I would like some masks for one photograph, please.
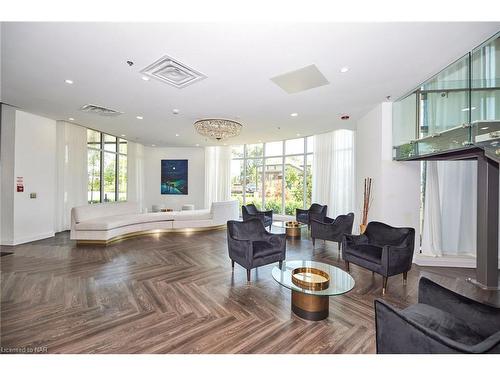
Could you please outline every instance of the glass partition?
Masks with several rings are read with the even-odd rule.
[[[469,129],[470,119],[469,101],[470,97],[469,80],[464,78],[469,76],[468,62],[470,57],[466,56],[437,75],[410,94],[394,102],[393,107],[393,157],[398,160],[404,160],[435,153],[448,151],[470,146],[470,133]]]
[[[475,145],[487,149],[493,149],[493,152],[500,155],[497,130],[500,122],[500,32],[487,41],[421,85],[409,94],[395,101],[393,105],[393,157],[398,160],[411,159],[426,155],[467,148]]]
[[[500,33],[499,33],[472,52],[471,97],[471,122],[493,120],[500,120]]]

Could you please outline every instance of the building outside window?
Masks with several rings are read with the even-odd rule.
[[[110,135],[93,130],[87,128],[87,144],[88,150],[87,154],[88,166],[88,203],[94,203],[123,201],[127,201],[127,141]]]
[[[307,207],[311,204],[313,144],[311,137],[274,142],[232,146],[231,183],[231,197],[240,201],[241,205],[253,203],[260,209],[272,210],[277,214],[295,215],[295,209]]]

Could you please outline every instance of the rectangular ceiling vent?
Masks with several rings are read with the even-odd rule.
[[[166,55],[145,68],[141,72],[141,74],[154,78],[178,88],[183,88],[198,81],[205,79],[205,75]]]
[[[81,107],[80,110],[84,112],[96,114],[102,116],[117,116],[123,114],[123,112],[118,111],[108,108],[96,105],[90,104],[86,104]]]

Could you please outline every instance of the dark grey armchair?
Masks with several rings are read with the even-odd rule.
[[[441,353],[500,353],[500,309],[479,303],[447,289],[422,276],[419,283],[419,290],[418,303],[402,310],[396,309],[381,300],[375,300],[376,330],[376,337],[377,353],[386,354],[410,354],[417,353],[426,354]]]
[[[340,215],[334,219],[325,216],[322,222],[314,218],[311,221],[311,235],[313,246],[315,245],[315,240],[320,239],[330,241],[337,242],[340,250],[341,243],[344,234],[351,234],[353,225],[354,217],[354,213],[349,213],[346,215]]]
[[[386,293],[388,277],[399,274],[403,274],[403,283],[406,284],[407,277],[407,273],[411,268],[414,250],[415,232],[414,228],[396,228],[380,222],[370,222],[367,226],[364,234],[359,236],[353,235],[344,235],[342,243],[342,256],[346,264],[346,267],[349,272],[349,264],[352,263],[370,270],[383,276],[383,283],[382,294]]]
[[[247,280],[250,281],[250,270],[254,268],[275,262],[279,262],[279,266],[281,269],[282,263],[286,256],[286,234],[272,234],[266,231],[264,226],[261,220],[254,218],[243,222],[237,221],[227,221],[227,236],[229,256],[232,262],[233,270],[235,261],[247,270]]]
[[[273,210],[263,211],[259,211],[254,204],[249,204],[242,207],[242,217],[244,221],[254,218],[260,219],[265,227],[269,227],[270,230],[272,225],[273,219]]]
[[[326,216],[327,210],[327,205],[321,205],[314,203],[310,206],[310,208],[305,210],[296,208],[296,221],[306,224],[310,227],[311,223],[311,219],[315,219],[319,221],[323,221]]]

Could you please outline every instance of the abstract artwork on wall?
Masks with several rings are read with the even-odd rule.
[[[161,194],[184,195],[188,195],[188,160],[182,159],[184,160],[161,160]]]

